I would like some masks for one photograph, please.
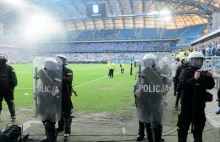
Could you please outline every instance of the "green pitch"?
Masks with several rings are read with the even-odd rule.
[[[135,68],[133,71],[133,76],[130,75],[130,70],[129,65],[125,65],[125,73],[121,75],[119,64],[116,64],[116,68],[114,74],[114,78],[110,79],[107,75],[108,75],[108,71],[107,64],[70,64],[68,67],[72,69],[74,73],[74,77],[73,84],[78,95],[76,98],[74,94],[72,96],[72,100],[76,111],[83,111],[87,113],[105,112],[109,112],[119,114],[120,117],[129,117],[134,113],[133,105],[134,107],[133,87],[136,81],[134,80],[136,72]],[[18,85],[15,90],[15,102],[16,106],[24,107],[29,108],[33,108],[33,81],[33,70],[32,64],[15,64],[17,65],[12,65],[15,69],[18,80]],[[7,106],[4,102],[4,108]]]

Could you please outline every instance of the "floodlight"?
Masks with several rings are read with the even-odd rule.
[[[164,9],[160,11],[160,15],[170,15],[171,13],[168,9]]]

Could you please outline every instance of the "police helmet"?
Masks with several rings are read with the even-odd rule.
[[[169,58],[165,57],[163,58],[162,59],[162,65],[164,65],[168,64],[168,59]]]
[[[184,60],[186,62],[187,61],[187,57],[183,57],[181,58],[181,62],[182,64]]]
[[[179,57],[176,57],[176,61],[179,62],[180,61]]]
[[[198,69],[201,69],[203,64],[203,62],[205,59],[204,55],[200,52],[196,51],[195,51],[191,53],[190,53],[187,60],[188,60],[189,65],[190,65]]]
[[[68,65],[66,56],[65,56],[62,54],[58,54],[56,57],[60,58],[62,60],[63,64],[64,65]]]
[[[3,60],[8,61],[8,59],[6,55],[4,54],[0,54],[0,60]]]
[[[50,57],[46,59],[45,58],[44,65],[44,70],[54,70],[52,71],[57,70],[59,69],[59,68],[57,60],[54,58]]]
[[[146,54],[143,58],[142,63],[143,61],[143,67],[146,68],[147,66],[151,67],[155,67],[156,65],[156,59],[155,55],[148,53],[150,54]]]

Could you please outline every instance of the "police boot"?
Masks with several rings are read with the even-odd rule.
[[[72,119],[71,113],[67,113],[69,114],[64,114],[64,132],[65,130],[64,135],[64,141],[67,141],[69,139],[71,131],[71,127]]]
[[[56,142],[57,138],[57,133],[55,127],[55,123],[51,122],[44,122],[45,129],[47,138],[41,141],[42,142]]]
[[[64,121],[62,116],[61,118],[58,122],[58,128],[56,129],[57,133],[64,131]]]
[[[187,142],[188,129],[184,128],[179,128],[178,131],[178,142]]]
[[[11,115],[11,121],[14,122],[16,120],[15,109],[14,101],[12,100],[8,100],[10,101],[7,101],[9,111]]]
[[[162,131],[162,127],[161,124],[152,124],[151,128],[153,133],[153,142],[161,142]]]
[[[203,142],[202,138],[202,134],[200,133],[193,133],[194,141],[195,142]]]
[[[194,140],[194,142],[202,142],[203,141],[202,138],[202,134],[204,127],[204,125],[199,125],[201,126],[197,126],[194,130],[193,134]]]
[[[139,121],[139,131],[137,136],[136,141],[142,141],[143,140],[145,135],[144,134],[144,127],[145,129],[144,123]]]
[[[148,142],[153,142],[153,136],[151,128],[151,124],[149,123],[145,123],[146,130]]]

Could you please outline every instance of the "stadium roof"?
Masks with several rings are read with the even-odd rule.
[[[34,7],[34,8],[48,13],[57,19],[62,20],[69,31],[76,30],[103,29],[122,29],[145,28],[162,28],[173,29],[207,23],[211,20],[211,14],[215,12],[220,12],[220,0],[1,0],[0,5],[0,22],[7,24],[16,23],[20,18],[19,12],[29,9],[29,12],[26,11],[26,13],[31,13],[30,9]],[[86,17],[86,4],[96,4],[98,3],[105,3],[107,10],[107,17],[105,18],[92,19]],[[170,14],[166,11],[169,10]]]

